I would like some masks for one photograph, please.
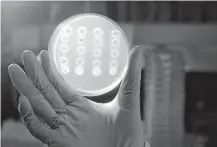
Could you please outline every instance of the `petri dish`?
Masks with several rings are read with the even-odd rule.
[[[107,93],[117,87],[121,82],[126,73],[128,65],[129,55],[130,50],[128,41],[123,31],[119,26],[119,25],[109,18],[105,16],[97,14],[91,13],[84,13],[72,16],[68,18],[59,24],[54,31],[50,39],[48,47],[50,58],[52,72],[53,72],[58,81],[64,83],[65,86],[71,90],[71,91],[83,96],[98,96]]]

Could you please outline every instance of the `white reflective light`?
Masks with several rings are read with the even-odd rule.
[[[109,73],[113,76],[117,74],[117,68],[115,67],[111,67],[109,71]]]
[[[117,30],[112,30],[112,33],[111,33],[113,37],[119,37],[120,36],[120,32]]]
[[[83,46],[79,46],[77,49],[77,52],[81,55],[83,55],[85,52],[85,50]]]
[[[94,62],[93,60],[93,65],[94,67],[98,67],[101,66],[101,62],[97,60],[95,60]]]
[[[111,50],[111,57],[116,58],[119,56],[119,52],[116,50]]]
[[[84,60],[81,58],[77,58],[76,60],[76,64],[79,65],[83,65],[84,64]]]
[[[60,50],[63,54],[64,53],[68,52],[68,47],[65,45],[60,45]]]
[[[98,27],[94,29],[93,32],[94,35],[99,36],[103,34],[103,32],[101,28]]]
[[[126,73],[128,65],[129,59],[129,45],[126,37],[124,33],[120,27],[115,22],[108,18],[104,16],[97,14],[86,14],[82,14],[73,16],[63,21],[55,30],[53,34],[50,39],[48,47],[49,49],[51,67],[52,71],[59,82],[69,87],[69,89],[78,94],[84,96],[95,96],[102,95],[110,91],[118,86],[122,80]]]
[[[98,76],[101,75],[102,71],[100,67],[94,67],[92,71],[92,73],[94,76]]]
[[[67,66],[62,66],[62,70],[61,68],[63,74],[67,74],[71,71],[70,70]]]
[[[84,73],[84,71],[83,67],[78,66],[78,67],[75,68],[75,73],[80,76],[81,75],[85,74]]]
[[[80,36],[77,38],[77,41],[79,44],[84,43],[84,37]]]
[[[96,57],[97,57],[101,56],[102,52],[101,50],[97,49],[93,51],[93,55]]]
[[[60,57],[60,60],[61,64],[66,64],[67,62],[67,58],[65,57]]]
[[[78,30],[78,34],[81,35],[85,35],[87,31],[85,27],[79,27]]]

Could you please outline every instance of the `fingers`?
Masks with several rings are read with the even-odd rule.
[[[52,130],[47,126],[35,115],[31,105],[28,99],[24,96],[20,96],[19,100],[19,104],[18,108],[22,122],[23,122],[32,135],[44,143],[48,144],[49,143],[49,139],[52,135]]]
[[[50,82],[52,83],[59,94],[65,102],[67,104],[73,101],[77,100],[77,98],[81,100],[82,99],[84,98],[80,96],[78,96],[78,95],[71,92],[68,88],[67,86],[62,83],[59,82],[53,73],[51,69],[50,61],[49,57],[49,53],[48,52],[43,50],[38,56],[39,61],[40,61],[43,68]]]
[[[132,110],[133,109],[138,110],[139,112],[140,106],[140,89],[141,73],[143,66],[144,63],[143,56],[142,52],[140,48],[136,47],[137,48],[133,48],[130,53],[130,57],[128,69],[125,77],[124,78],[118,94],[119,102],[120,106],[124,107],[124,108]]]
[[[23,95],[28,98],[33,108],[35,113],[49,125],[52,124],[52,120],[56,115],[55,111],[53,109],[50,105],[45,99],[42,94],[38,91],[38,89],[34,87],[34,86],[25,73],[18,65],[14,64],[13,64],[8,67],[9,74],[13,84],[21,95]]]
[[[22,57],[23,63],[28,76],[33,82],[33,83],[38,90],[42,93],[48,102],[49,102],[56,112],[63,111],[64,111],[65,105],[64,101],[62,99],[59,95],[58,93],[48,79],[40,63],[37,59],[34,53],[30,51],[25,51],[24,53],[23,51]]]

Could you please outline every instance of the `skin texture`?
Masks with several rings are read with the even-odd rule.
[[[130,55],[130,59],[128,71],[123,81],[120,89],[116,97],[112,102],[104,104],[94,102],[86,98],[73,93],[55,79],[50,69],[50,65],[49,56],[47,51],[42,51],[37,58],[34,53],[30,51],[24,51],[22,55],[23,64],[25,68],[25,73],[18,65],[14,64],[10,65],[8,69],[11,80],[21,95],[18,108],[22,121],[28,129],[32,135],[50,147],[130,147],[144,147],[144,141],[142,123],[140,115],[140,89],[141,71],[144,66],[144,61],[142,52],[140,48],[132,48]]]

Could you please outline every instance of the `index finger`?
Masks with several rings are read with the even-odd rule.
[[[28,98],[36,114],[45,121],[48,125],[52,122],[52,118],[53,118],[57,115],[53,109],[43,96],[32,83],[25,73],[19,66],[15,64],[11,64],[8,69],[8,70],[11,80],[13,84],[21,95],[23,95]]]
[[[36,57],[34,53],[30,51],[24,51],[22,55],[23,64],[25,68],[26,72],[28,76],[31,80],[32,81],[34,86],[42,93],[45,98],[51,105],[56,112],[62,112],[63,109],[64,111],[65,104],[61,97],[60,98],[59,94],[53,86],[48,79],[46,74],[45,74],[44,70],[39,62]]]

